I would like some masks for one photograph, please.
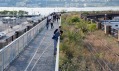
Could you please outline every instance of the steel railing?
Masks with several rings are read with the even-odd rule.
[[[55,71],[59,71],[59,57],[60,47],[59,49],[60,43],[60,36],[58,39],[57,47],[56,60],[55,67]],[[59,26],[61,26],[61,17],[60,20]]]
[[[57,49],[56,60],[55,67],[55,71],[59,71],[59,49],[60,41],[60,37],[57,44]]]
[[[33,40],[42,28],[46,26],[45,25],[47,21],[46,19],[44,20],[38,24],[28,31],[19,37],[9,44],[2,49],[0,51],[0,71],[3,71],[8,65],[9,67],[9,65],[21,52],[22,51],[23,51],[26,46]]]

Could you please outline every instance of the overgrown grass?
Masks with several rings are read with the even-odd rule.
[[[81,71],[83,70],[85,71],[86,68],[85,68],[87,64],[85,64],[85,60],[83,59],[86,59],[88,54],[88,53],[85,48],[82,40],[85,38],[85,34],[89,31],[91,31],[96,30],[95,25],[96,24],[92,24],[89,22],[85,21],[81,19],[80,18],[78,14],[77,16],[75,12],[75,14],[71,13],[72,14],[68,13],[66,15],[65,13],[62,17],[62,28],[64,32],[61,38],[60,51],[60,67],[61,71],[79,71],[80,68]]]
[[[62,36],[61,35],[60,52],[60,70],[63,71],[103,71],[100,65],[97,61],[97,59],[101,62],[104,68],[106,67],[102,61],[105,61],[113,71],[118,71],[118,66],[119,60],[118,62],[118,57],[115,56],[114,53],[119,53],[118,48],[118,44],[115,40],[115,39],[110,36],[105,35],[104,32],[101,31],[96,29],[96,24],[88,21],[83,21],[85,20],[80,19],[79,15],[81,14],[77,13],[67,13],[62,15],[62,29],[64,32]],[[95,54],[93,56],[87,47],[87,43],[90,43],[91,43],[93,47],[94,47],[97,52],[91,51]],[[106,46],[108,46],[112,51],[107,50]],[[87,42],[86,44],[85,42],[86,40]],[[101,39],[102,43],[100,41]],[[105,70],[108,71],[108,70],[109,69]]]

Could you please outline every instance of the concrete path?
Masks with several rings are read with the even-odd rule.
[[[45,27],[37,36],[25,49],[16,60],[12,63],[11,63],[9,67],[4,70],[7,71],[55,71],[55,56],[53,54],[53,50],[54,50],[53,46],[53,42],[52,38],[54,30],[57,28],[58,28],[58,26],[59,24],[55,22],[54,25],[54,29],[50,29],[50,25],[49,28],[49,29],[48,31]]]

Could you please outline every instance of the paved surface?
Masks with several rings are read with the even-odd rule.
[[[16,60],[12,63],[11,64],[7,69],[4,70],[7,71],[55,71],[55,56],[53,54],[53,48],[54,50],[53,45],[53,43],[52,36],[55,29],[58,28],[59,23],[58,25],[58,23],[54,23],[55,28],[54,29],[50,29],[50,25],[49,28],[49,30],[48,30],[45,28],[41,31],[35,39],[30,43],[28,47],[25,48],[25,49]]]

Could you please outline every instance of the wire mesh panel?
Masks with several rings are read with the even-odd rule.
[[[36,26],[35,31],[35,35],[37,35],[38,29]]]
[[[14,42],[13,49],[15,49],[15,55],[16,57],[19,53],[19,41],[17,40]]]
[[[0,71],[3,71],[3,55],[4,54],[0,53]]]
[[[29,43],[31,39],[31,30],[27,35],[27,42]]]
[[[38,35],[37,34],[37,28],[35,28],[34,31],[34,36]]]
[[[35,34],[34,36],[34,27],[31,32],[29,33],[31,33],[30,37],[31,39],[34,38]]]
[[[18,38],[20,39],[19,42],[19,51],[21,52],[22,51],[24,47],[23,46],[24,42],[23,44],[23,37],[20,37],[22,38]]]
[[[3,52],[4,58],[3,56],[4,62],[4,68],[8,66],[13,57],[12,54],[12,52],[11,47],[12,49],[11,45],[9,46],[7,46],[7,48],[3,50]]]
[[[18,54],[18,49],[16,43],[18,43],[18,41],[15,41],[17,42],[13,42],[15,43],[11,45],[11,49],[12,53],[11,52],[12,57],[11,55],[12,59],[10,62],[15,59]]]
[[[24,44],[25,47],[28,43],[27,42],[27,34],[25,34],[24,37],[24,42],[25,46]]]
[[[38,27],[37,25],[36,29],[36,33],[39,32]]]
[[[21,51],[23,51],[23,49],[24,49],[26,45],[28,45],[33,38],[39,33],[39,30],[43,27],[45,27],[42,25],[46,23],[43,23],[44,21],[41,23],[43,24],[40,23],[25,33],[18,38],[16,39],[12,42],[3,48],[0,52],[0,71],[3,71],[14,59],[18,56]]]
[[[45,26],[47,22],[47,20],[45,19],[42,24],[42,26]]]
[[[32,36],[33,32],[33,28],[30,32],[29,38],[31,39],[28,41],[31,41],[33,37]]]
[[[42,29],[41,28],[41,24],[39,24],[38,27],[39,27],[38,30]]]

